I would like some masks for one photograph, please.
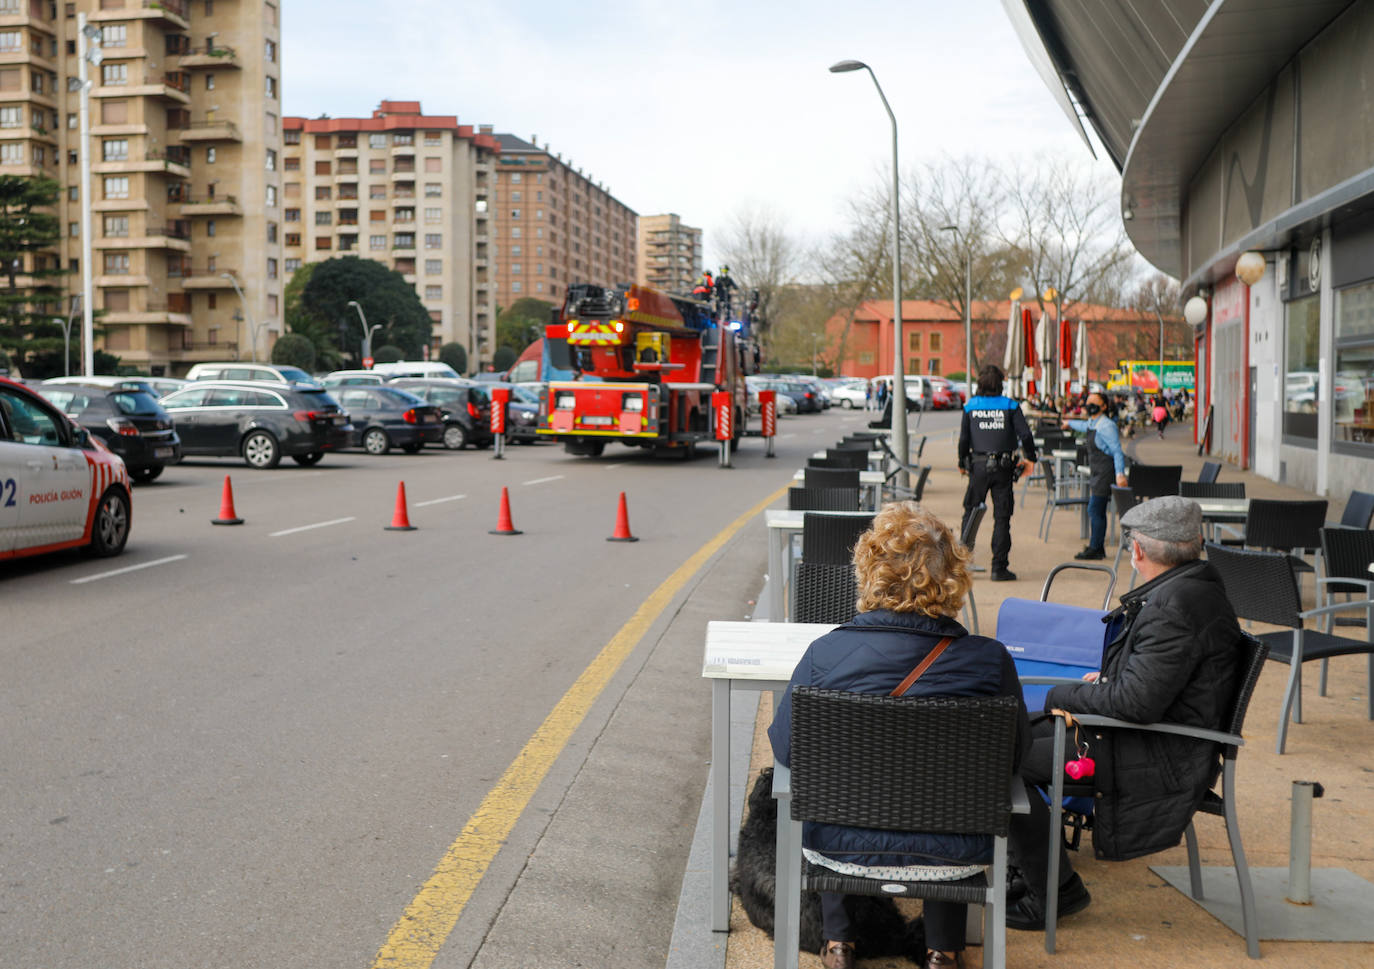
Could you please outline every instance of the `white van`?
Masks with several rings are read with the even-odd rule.
[[[461,375],[445,363],[433,361],[402,361],[390,363],[379,363],[374,365],[372,371],[385,376],[387,380],[400,377],[425,378],[462,379]]]

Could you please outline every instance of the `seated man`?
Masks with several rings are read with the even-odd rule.
[[[1166,722],[1222,730],[1240,681],[1243,637],[1217,571],[1202,559],[1201,510],[1194,500],[1168,495],[1140,504],[1122,516],[1121,525],[1131,550],[1131,563],[1143,583],[1121,597],[1121,606],[1107,617],[1108,633],[1100,672],[1085,674],[1083,683],[1055,686],[1048,694],[1043,708],[1106,716],[1139,723]],[[1216,745],[1195,739],[1140,732],[1094,730],[1086,739],[1097,765],[1093,831],[1094,855],[1105,860],[1126,860],[1175,846],[1220,770]],[[1044,929],[1050,810],[1041,798],[1032,796],[1030,814],[1011,816],[1010,852],[1024,879],[1024,895],[1008,908],[1007,926],[1027,930]],[[1027,783],[1049,787],[1053,765],[1053,721],[1048,718],[1035,725],[1031,749],[1020,770]],[[1085,909],[1091,898],[1060,845],[1059,916]]]

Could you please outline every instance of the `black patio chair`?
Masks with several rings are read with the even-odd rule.
[[[851,488],[857,491],[860,487],[860,471],[852,468],[817,468],[809,466],[804,469],[804,487],[809,489],[816,488]]]
[[[778,800],[778,851],[786,866],[785,885],[778,885],[780,918],[776,924],[775,945],[793,956],[799,947],[799,908],[794,892],[809,891],[930,899],[984,905],[984,964],[994,969],[1006,966],[1005,936],[1007,843],[1010,814],[1028,809],[1023,788],[1012,772],[1017,705],[1014,697],[901,697],[848,693],[802,686],[793,689],[791,768],[774,763],[773,794]],[[801,826],[806,820],[884,830],[990,835],[994,842],[991,870],[957,881],[904,881],[842,874],[802,859]]]
[[[1352,490],[1344,508],[1341,518],[1338,522],[1326,522],[1326,527],[1338,527],[1362,530],[1369,529],[1374,520],[1374,493]]]
[[[851,468],[857,470],[866,470],[868,466],[868,448],[826,448],[826,462],[836,462],[835,466]]]
[[[981,503],[972,509],[967,519],[962,525],[960,539],[961,543],[972,552],[975,545],[978,532],[987,510],[986,503]],[[979,634],[979,623],[976,604],[971,586],[965,603],[964,610],[965,625],[975,634]],[[970,563],[970,570],[974,570],[972,563]]]
[[[830,514],[819,512],[807,512],[803,517],[802,542],[802,561],[809,563],[852,566],[853,549],[858,537],[871,527],[874,515]]]
[[[818,488],[792,487],[788,491],[788,509],[807,511],[859,511],[859,493],[858,489],[840,488]]]
[[[1207,544],[1208,559],[1221,576],[1227,596],[1239,618],[1285,627],[1289,630],[1263,633],[1256,638],[1269,645],[1269,659],[1289,663],[1290,672],[1280,711],[1276,745],[1277,753],[1284,754],[1289,720],[1302,724],[1302,663],[1336,656],[1365,654],[1368,658],[1367,691],[1369,698],[1369,720],[1374,718],[1374,667],[1374,642],[1343,637],[1305,627],[1306,620],[1329,616],[1354,608],[1365,609],[1367,624],[1374,609],[1374,600],[1339,603],[1303,611],[1292,557],[1283,552],[1235,549],[1216,544]]]
[[[1289,500],[1256,498],[1250,500],[1247,512],[1243,543],[1248,548],[1278,550],[1288,554],[1296,571],[1301,574],[1314,573],[1320,578],[1322,573],[1320,532],[1323,526],[1328,506],[1327,500]],[[1316,565],[1308,563],[1302,556],[1307,553],[1314,554]],[[1226,541],[1221,544],[1231,545],[1234,541]]]
[[[1369,572],[1369,565],[1374,562],[1374,532],[1349,528],[1322,528],[1321,535],[1325,576],[1317,582],[1318,605],[1333,605],[1340,601],[1336,597],[1341,595],[1348,604],[1355,595],[1365,599],[1374,599],[1374,573]],[[1324,632],[1331,633],[1335,627],[1368,627],[1367,615],[1328,615]],[[1326,696],[1329,661],[1323,658],[1321,666],[1319,695]]]
[[[1117,521],[1137,504],[1134,494],[1129,487],[1121,487],[1113,485],[1111,490],[1113,510]],[[1128,554],[1128,545],[1126,539],[1126,529],[1118,529],[1119,539],[1118,549],[1113,564],[1113,570],[1119,572],[1121,559],[1124,554]],[[1131,576],[1128,590],[1133,589],[1136,578],[1135,570],[1131,569]]]
[[[1042,514],[1038,535],[1047,541],[1055,509],[1063,507],[1079,507],[1086,506],[1089,500],[1087,496],[1075,495],[1059,497],[1053,458],[1045,458],[1040,461],[1043,479],[1046,485],[1047,499]]]
[[[1222,467],[1221,462],[1215,462],[1209,461],[1204,463],[1197,478],[1196,483],[1203,484],[1210,484],[1216,482]]]
[[[794,622],[811,623],[845,623],[856,616],[857,589],[852,564],[829,564],[804,561],[798,563],[793,587],[794,607],[791,614]]]
[[[1242,732],[1249,703],[1270,649],[1264,641],[1246,635],[1241,680],[1223,732],[1167,723],[1139,724],[1096,715],[1074,714],[1074,719],[1100,739],[1105,728],[1115,732],[1140,731],[1188,737],[1217,744],[1217,770],[1213,776],[1221,781],[1220,793],[1209,789],[1197,811],[1224,818],[1239,890],[1247,953],[1251,959],[1260,959],[1256,903],[1237,819],[1235,765],[1239,748],[1244,745]],[[1054,779],[1049,795],[1050,823],[1048,834],[1050,844],[1045,927],[1045,951],[1055,952],[1059,882],[1059,845],[1062,834],[1064,798],[1078,796],[1094,797],[1096,790],[1088,779],[1079,782],[1065,781],[1064,760],[1065,720],[1055,716],[1055,763],[1050,774]],[[1195,830],[1191,820],[1185,832],[1190,878],[1190,893],[1195,900],[1203,897],[1200,860]]]
[[[1186,498],[1246,498],[1246,487],[1244,482],[1192,482],[1182,481],[1180,485],[1179,495]]]
[[[1156,497],[1180,494],[1182,465],[1157,465],[1133,464],[1128,470],[1128,484],[1139,503]]]

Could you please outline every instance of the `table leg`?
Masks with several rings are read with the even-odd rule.
[[[712,794],[711,871],[711,927],[714,932],[729,932],[730,897],[728,886],[729,853],[730,735],[730,714],[731,694],[729,681],[723,678],[713,680],[712,693],[712,759],[711,772]]]
[[[770,622],[780,622],[785,620],[783,542],[790,543],[790,534],[782,528],[770,528],[769,532],[768,549],[768,558],[769,580],[768,584],[769,610],[768,618]]]

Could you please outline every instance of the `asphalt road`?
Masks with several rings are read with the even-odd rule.
[[[709,690],[698,676],[704,621],[749,616],[767,560],[762,525],[750,520],[707,566],[684,578],[680,568],[712,538],[784,486],[809,453],[862,424],[863,415],[834,411],[780,421],[777,460],[764,460],[762,441],[747,439],[731,471],[719,470],[712,451],[685,465],[614,447],[598,460],[570,458],[557,447],[511,447],[501,462],[486,451],[329,455],[319,467],[253,472],[237,461],[188,462],[135,491],[132,537],[125,555],[107,561],[66,554],[0,566],[0,732],[0,964],[56,969],[193,967],[542,966],[663,964],[682,869],[708,766]],[[478,808],[506,815],[511,824],[453,927],[430,939],[430,963],[385,955],[388,941]],[[508,770],[560,716],[567,745],[545,752],[552,766],[529,798],[490,801]],[[640,611],[622,662],[571,720],[559,702]],[[244,526],[212,527],[227,473]],[[610,543],[619,491],[626,491],[634,543]],[[385,532],[403,479],[415,532]],[[492,536],[503,485],[521,536]],[[924,415],[925,429],[954,426],[955,415]]]

